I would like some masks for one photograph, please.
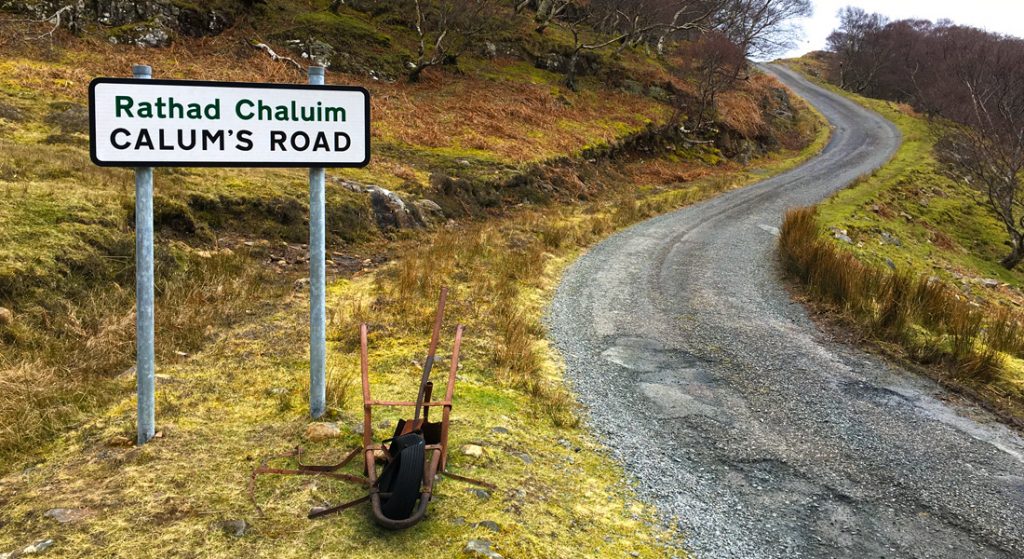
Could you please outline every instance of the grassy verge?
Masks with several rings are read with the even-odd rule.
[[[820,126],[816,140],[805,149],[754,162],[753,169],[730,164],[708,167],[688,158],[600,163],[567,178],[587,183],[590,202],[520,207],[485,221],[466,221],[390,244],[391,264],[335,283],[330,290],[330,419],[342,425],[343,438],[324,443],[304,442],[307,363],[305,297],[300,291],[260,319],[244,320],[199,353],[162,366],[158,389],[159,439],[144,447],[132,448],[134,401],[126,397],[44,449],[42,459],[0,479],[0,549],[14,549],[37,539],[54,538],[61,556],[157,557],[185,553],[211,557],[287,557],[454,556],[470,538],[488,538],[505,557],[637,556],[660,557],[680,555],[680,533],[655,521],[649,509],[637,503],[620,469],[580,424],[572,395],[563,388],[559,360],[546,344],[540,318],[561,270],[581,249],[620,227],[787,169],[822,149],[829,132]],[[303,517],[308,508],[357,496],[357,488],[325,480],[261,478],[255,494],[266,514],[259,517],[245,493],[249,472],[260,458],[304,443],[312,461],[328,462],[357,444],[356,323],[370,321],[372,380],[378,397],[410,397],[418,375],[414,361],[423,354],[436,290],[446,284],[453,288],[446,341],[456,320],[468,324],[469,332],[455,399],[452,470],[496,483],[500,489],[484,497],[449,479],[441,485],[428,522],[401,534],[383,534],[360,509],[320,523]],[[76,510],[81,519],[61,526],[42,514],[53,507]],[[240,539],[225,534],[219,523],[243,518],[250,528]],[[484,446],[484,456],[472,459],[458,451],[467,442]],[[119,394],[130,392],[131,378],[116,379]]]
[[[998,263],[1005,250],[1001,223],[983,207],[973,189],[942,174],[933,154],[934,143],[945,124],[919,116],[905,106],[856,96],[828,86],[893,121],[903,133],[904,142],[890,163],[814,208],[796,211],[787,216],[779,249],[786,269],[804,287],[807,294],[854,331],[889,354],[923,366],[934,376],[1009,417],[1024,418],[1024,366],[1020,345],[1022,317],[1017,309],[1024,303],[1024,271],[1003,269]],[[799,60],[792,65],[812,77],[823,74],[813,60]]]

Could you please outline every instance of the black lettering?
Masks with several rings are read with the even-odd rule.
[[[335,132],[335,151],[345,151],[349,149],[351,145],[351,138],[347,133],[343,132]],[[344,140],[344,144],[341,143],[341,140]]]
[[[110,137],[110,141],[113,146],[117,149],[121,150],[128,149],[131,145],[129,140],[122,144],[118,142],[117,137],[120,134],[122,134],[130,137],[130,132],[126,129],[122,128],[118,128],[113,130]]]
[[[253,143],[251,139],[252,131],[248,130],[239,130],[236,136],[236,148],[240,151],[250,151],[253,147]]]
[[[143,147],[145,147],[151,150],[155,148],[151,137],[147,129],[140,129],[135,145],[135,149],[138,150]]]
[[[287,137],[284,131],[271,131],[270,136],[271,151],[277,151],[278,147],[280,147],[280,151],[287,151],[287,150],[284,144]]]
[[[182,149],[187,151],[191,150],[195,147],[196,143],[196,130],[185,130],[179,129],[177,134],[178,138],[178,144]],[[186,145],[184,134],[189,133],[189,141]]]
[[[307,133],[301,131],[297,131],[291,135],[291,147],[297,151],[305,151],[309,147],[310,143],[310,139]],[[301,148],[297,141],[300,137],[302,139]]]
[[[330,148],[326,133],[322,131],[316,135],[315,143],[314,141],[313,151],[330,151]]]
[[[172,151],[175,149],[173,145],[167,145],[165,141],[165,130],[161,128],[158,132],[158,139],[159,149],[163,151]]]
[[[210,148],[211,144],[218,143],[218,150],[224,150],[224,145],[225,135],[223,130],[217,130],[216,132],[212,132],[209,130],[202,130],[202,143],[204,151],[205,150]]]

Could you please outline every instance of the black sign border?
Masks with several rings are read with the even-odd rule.
[[[234,82],[195,80],[113,78],[102,77],[93,79],[89,86],[89,106],[90,158],[95,165],[103,167],[126,167],[130,168],[151,167],[266,168],[360,168],[370,164],[371,154],[370,112],[371,108],[369,91],[365,87],[355,86],[263,83]],[[265,89],[314,90],[352,91],[363,93],[365,103],[366,157],[363,161],[332,164],[323,162],[258,162],[248,161],[242,162],[146,161],[100,161],[97,156],[95,96],[95,88],[101,84],[162,85],[171,85],[201,87]]]

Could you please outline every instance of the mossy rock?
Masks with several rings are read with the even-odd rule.
[[[0,119],[6,120],[17,123],[24,122],[27,118],[23,111],[13,105],[0,100]]]
[[[84,105],[68,102],[54,102],[49,105],[50,113],[44,118],[44,122],[49,125],[59,127],[62,132],[66,134],[77,133],[88,133],[89,129],[89,114],[88,109]]]

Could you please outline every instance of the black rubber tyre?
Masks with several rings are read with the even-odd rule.
[[[381,509],[384,516],[392,520],[404,520],[410,517],[420,496],[421,485],[423,477],[425,454],[425,441],[419,433],[411,433],[395,439],[390,449],[393,460],[385,468],[380,477],[379,484],[380,493],[391,493],[390,498],[381,498]]]

